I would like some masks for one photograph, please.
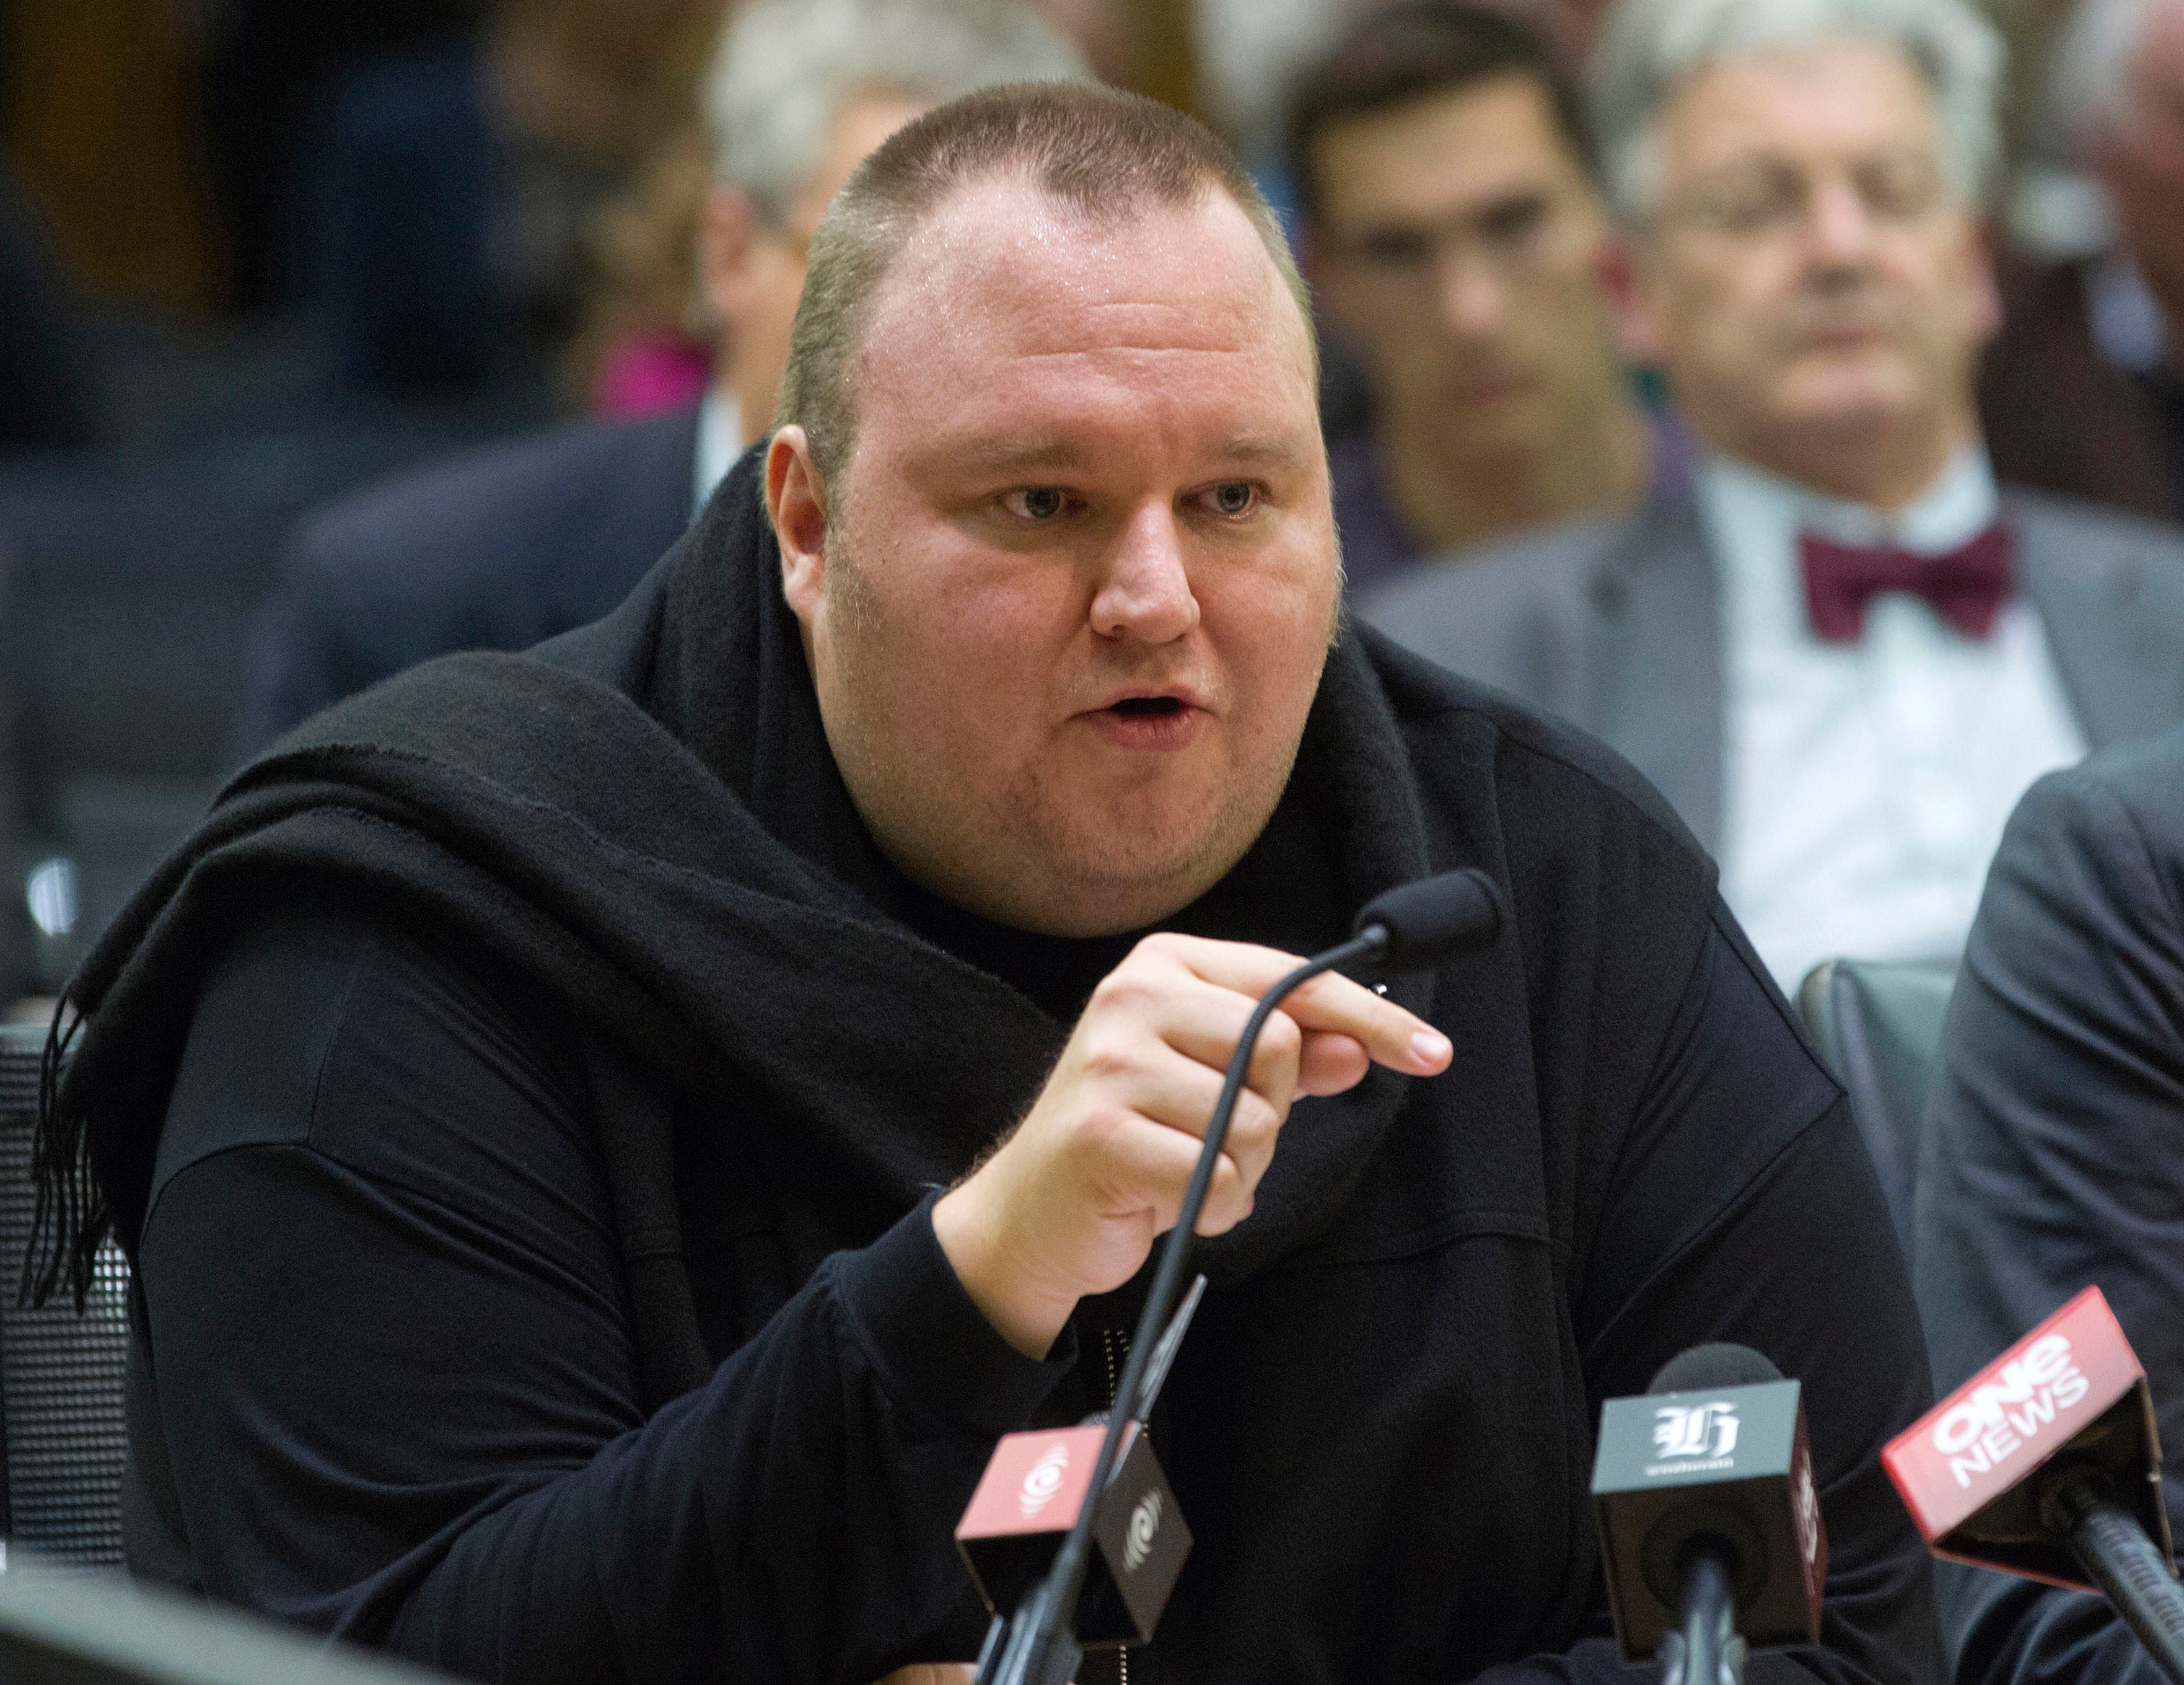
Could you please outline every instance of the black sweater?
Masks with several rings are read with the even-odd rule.
[[[969,1655],[980,1630],[949,1535],[996,1433],[1100,1403],[1134,1293],[1089,1303],[1047,1364],[1017,1356],[978,1317],[933,1241],[925,1201],[1035,1093],[1090,966],[950,926],[890,882],[827,762],[746,460],[701,526],[616,617],[528,657],[456,657],[345,705],[244,775],[79,978],[88,1025],[47,1138],[59,1164],[82,1130],[100,1190],[142,1268],[172,1537],[208,1588],[485,1678],[869,1680],[905,1660]],[[1154,1645],[1130,1657],[1134,1680],[1614,1678],[1585,1488],[1596,1409],[1696,1341],[1737,1339],[1805,1381],[1831,1550],[1825,1648],[1754,1662],[1753,1678],[1927,1679],[1936,1665],[1925,1560],[1873,1459],[1929,1398],[1920,1336],[1886,1216],[1842,1106],[1715,896],[1710,865],[1652,792],[1596,745],[1354,635],[1334,653],[1283,810],[1243,866],[1179,924],[1307,949],[1334,936],[1365,894],[1425,870],[1481,864],[1507,889],[1515,917],[1495,947],[1398,991],[1453,1037],[1451,1072],[1298,1103],[1251,1220],[1203,1251],[1215,1280],[1153,1427],[1197,1544]],[[632,1170],[656,1135],[672,1208],[648,1207]]]

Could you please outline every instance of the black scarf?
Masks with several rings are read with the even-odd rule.
[[[626,1251],[649,1260],[632,1275],[646,1369],[691,1382],[691,1345],[688,1283],[673,1256],[660,1273],[660,1217],[673,1213],[671,1143],[641,1092],[671,1093],[723,1126],[758,1130],[814,1179],[814,1247],[863,1244],[971,1163],[1036,1094],[1067,1029],[1006,984],[921,938],[886,911],[889,873],[833,765],[794,621],[779,592],[779,553],[758,500],[761,453],[747,454],[694,527],[609,618],[520,656],[466,654],[430,662],[318,716],[235,778],[201,827],[136,896],[71,981],[66,1003],[81,1014],[64,1068],[54,1041],[40,1135],[40,1292],[86,1282],[92,1251],[109,1228],[133,1256],[167,1102],[205,968],[237,931],[287,898],[337,892],[487,946],[550,987],[637,1083],[594,1080],[599,1122]],[[1342,918],[1373,894],[1428,869],[1417,786],[1373,659],[1350,632],[1331,654],[1281,809],[1262,843],[1209,900],[1223,935],[1284,929],[1290,869],[1315,861]],[[1250,1273],[1323,1231],[1352,1191],[1405,1092],[1401,1080],[1378,1069],[1348,1095],[1310,1102],[1311,1125],[1288,1130],[1249,1221],[1203,1249],[1217,1278]],[[1424,1014],[1430,982],[1410,979],[1391,992]]]

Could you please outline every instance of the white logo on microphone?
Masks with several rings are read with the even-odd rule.
[[[1793,1493],[1794,1515],[1802,1557],[1808,1565],[1817,1563],[1821,1543],[1821,1515],[1810,1460],[1800,1459]]]
[[[1147,1493],[1135,1508],[1131,1516],[1123,1554],[1123,1565],[1126,1572],[1134,1573],[1143,1564],[1149,1554],[1160,1525],[1162,1506],[1161,1493],[1156,1490]]]
[[[1055,1497],[1060,1490],[1069,1460],[1068,1447],[1059,1444],[1044,1454],[1026,1474],[1020,1490],[1019,1503],[1021,1512],[1027,1518],[1036,1516]]]
[[[2049,1335],[2032,1342],[2003,1366],[2000,1378],[1973,1389],[1940,1416],[1931,1433],[1932,1447],[1948,1460],[1949,1470],[1960,1487],[1969,1488],[1975,1475],[1985,1476],[2056,1424],[2058,1411],[2075,1408],[2090,1392],[2090,1381],[2075,1363],[2070,1342],[2062,1335]]]
[[[1733,1453],[1741,1427],[1734,1403],[1717,1400],[1694,1407],[1669,1406],[1657,1408],[1653,1438],[1657,1454],[1663,1459],[1727,1458]]]

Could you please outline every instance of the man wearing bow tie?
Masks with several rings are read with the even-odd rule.
[[[1364,616],[1423,653],[1568,716],[1616,746],[1659,786],[1722,863],[1722,891],[1786,989],[1822,958],[1952,956],[1959,949],[2010,806],[2033,778],[2095,748],[2184,720],[2184,534],[1995,484],[1978,431],[1974,397],[1977,359],[1999,320],[1981,208],[1996,172],[1999,41],[1962,0],[1832,0],[1788,14],[1760,0],[1621,0],[1604,37],[1590,94],[1611,187],[1631,235],[1626,318],[1638,351],[1665,369],[1703,455],[1692,491],[1621,520],[1571,527],[1448,563],[1366,602]]]

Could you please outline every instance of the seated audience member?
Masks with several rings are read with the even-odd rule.
[[[599,208],[622,191],[685,104],[723,8],[722,0],[471,0],[469,27],[440,8],[452,34],[384,21],[371,31],[387,48],[406,36],[413,46],[350,63],[313,97],[308,139],[283,196],[294,215],[303,302],[327,338],[336,365],[349,382],[397,399],[499,389],[521,395],[559,356],[576,320],[585,276],[584,232]],[[394,11],[413,10],[415,0],[392,0]]]
[[[1967,946],[1928,1108],[1916,1197],[1916,1276],[1937,1382],[1953,1388],[2089,1283],[2103,1289],[2149,1375],[2164,1443],[2184,1443],[2184,729],[2100,754],[2036,784],[2010,819]],[[1959,1685],[2059,1680],[2095,1685],[2164,1677],[2101,1599],[1988,1573],[1952,1569],[1942,1576],[1943,1619]],[[2184,1492],[2172,1477],[2165,1487],[2171,1528],[2184,1533]]]
[[[1596,114],[1618,197],[1638,240],[1635,314],[1703,450],[1693,493],[1622,520],[1563,529],[1419,577],[1365,605],[1368,617],[1416,650],[1569,717],[1631,758],[1721,861],[1723,894],[1786,989],[1825,957],[1949,957],[1959,949],[2008,810],[2034,778],[2098,746],[2163,729],[2184,716],[2184,540],[2169,530],[2028,493],[1997,490],[1973,409],[1974,364],[1997,315],[1978,209],[1997,155],[1992,103],[2000,46],[1964,0],[1823,0],[1788,10],[1764,0],[1626,0],[1596,63]]]
[[[715,380],[703,405],[630,421],[572,425],[415,472],[320,513],[301,530],[259,632],[237,747],[248,755],[328,703],[431,656],[467,648],[517,650],[605,614],[662,555],[772,413],[812,229],[848,172],[878,141],[926,106],[986,85],[1085,74],[1075,49],[1010,0],[770,0],[741,10],[725,31],[704,95],[717,184],[706,209],[701,255],[705,289],[721,329]]]
[[[593,416],[632,417],[700,403],[711,385],[716,332],[694,254],[698,249],[706,209],[716,187],[710,149],[701,126],[695,122],[666,145],[627,193],[603,210],[591,234],[595,274],[585,320],[564,364],[563,392]]]
[[[2184,0],[2081,0],[2055,59],[2051,121],[2071,138],[2081,161],[2103,188],[2119,242],[2112,251],[2088,259],[2004,269],[2005,325],[1982,375],[1982,408],[1997,470],[2014,480],[2174,520],[2184,520]]]
[[[1330,444],[1337,522],[1353,597],[1409,572],[1421,558],[1524,527],[1636,508],[1652,475],[1674,468],[1679,454],[1653,436],[1617,354],[1601,274],[1609,230],[1591,170],[1576,92],[1540,41],[1521,25],[1470,7],[1426,0],[1370,14],[1301,83],[1291,118],[1291,165],[1303,204],[1306,262],[1323,310],[1365,355],[1372,399],[1371,427]]]
[[[742,459],[695,528],[614,615],[526,655],[450,656],[338,706],[246,773],[78,976],[83,1028],[47,1130],[49,1289],[82,1269],[109,1217],[143,1288],[133,1558],[230,1599],[484,1679],[866,1681],[909,1662],[968,1660],[985,1626],[950,1535],[999,1433],[1099,1409],[1251,998],[1384,888],[1468,862],[1500,881],[1513,911],[1490,948],[1376,992],[1329,974],[1292,998],[1260,1052],[1204,1224],[1210,1288],[1151,1425],[1196,1544],[1150,1649],[1088,1657],[1078,1679],[1618,1682],[1586,1489],[1595,1412],[1696,1342],[1742,1341],[1805,1381],[1830,1550],[1824,1643],[1754,1662],[1754,1681],[1920,1682],[1938,1665],[1925,1557],[1875,1456],[1930,1397],[1909,1286],[1845,1105],[1785,1017],[1683,828],[1628,767],[1571,730],[1344,627],[1304,291],[1271,212],[1223,144],[1169,107],[1089,85],[1057,83],[975,93],[910,124],[855,173],[816,230],[772,439]]]
[[[0,461],[14,454],[83,449],[95,440],[92,349],[35,209],[4,165],[0,165]]]

